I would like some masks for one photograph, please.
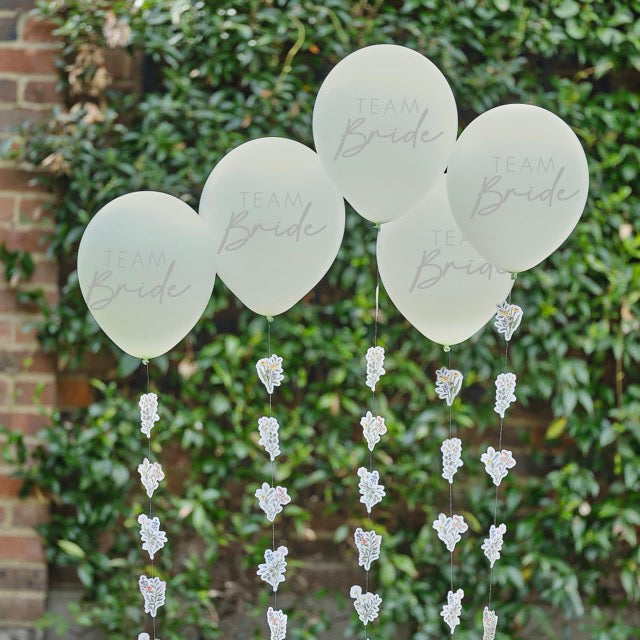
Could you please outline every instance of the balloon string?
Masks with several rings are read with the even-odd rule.
[[[453,550],[450,553],[450,589],[452,593],[454,589],[453,557]],[[449,486],[449,514],[452,519],[453,516],[453,485],[450,481]],[[452,405],[449,405],[449,440],[453,437],[452,408]],[[452,363],[451,352],[450,350],[448,353],[448,369],[451,370]]]
[[[271,345],[271,325],[273,321],[273,317],[267,316],[267,337],[268,355],[270,358],[272,354]],[[272,544],[272,548],[275,553],[276,548],[275,534],[275,519],[271,522]],[[275,464],[274,460],[271,460],[271,487],[275,488]],[[272,394],[269,393],[269,416],[271,419],[273,410],[272,403]],[[277,608],[277,591],[273,591],[273,607],[275,611]]]
[[[491,565],[489,575],[488,602],[488,609],[491,609],[494,577],[494,567]],[[493,526],[496,527],[497,523],[498,504],[499,490],[499,486],[495,486],[493,517]],[[504,420],[501,416],[499,426],[498,451],[499,453],[502,449],[504,426]],[[507,373],[509,347],[509,340],[505,340],[505,347],[503,365],[503,373]],[[511,293],[510,291],[507,301],[508,304],[511,304]]]
[[[143,362],[145,366],[146,371],[147,393],[150,393],[150,372],[149,361],[145,359]],[[151,444],[151,431],[148,440],[148,458],[150,462],[152,461]],[[155,576],[155,565],[154,558],[151,558],[151,577],[152,582]],[[149,497],[149,518],[152,519],[153,515],[153,510],[152,497]],[[156,622],[155,617],[152,617],[153,640],[156,640]]]

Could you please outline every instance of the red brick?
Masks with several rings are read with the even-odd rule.
[[[4,566],[0,564],[0,584],[2,584],[4,589],[19,590],[45,590],[47,587],[47,571],[44,565],[37,567],[23,567],[12,565],[6,565]]]
[[[0,197],[0,222],[10,222],[13,220],[14,210],[14,198],[10,197]]]
[[[15,405],[26,406],[44,405],[49,406],[54,405],[56,401],[56,388],[54,383],[50,382],[39,382],[15,381],[14,399]]]
[[[23,347],[19,350],[8,350],[4,351],[0,350],[0,370],[7,374],[12,373],[24,372],[33,373],[50,373],[55,372],[55,361],[54,357],[28,348],[28,345],[13,345]],[[30,321],[26,318],[17,320],[16,334],[17,338],[16,343],[18,342],[20,335],[22,326]]]
[[[36,262],[34,271],[30,280],[34,284],[43,286],[50,285],[57,285],[58,281],[58,267],[56,263],[48,260]]]
[[[22,480],[5,474],[0,473],[0,497],[17,497],[23,484]],[[0,557],[4,556],[0,553]]]
[[[21,225],[30,224],[38,224],[45,228],[49,228],[55,220],[55,214],[54,203],[38,198],[23,198],[20,203],[19,208],[19,221]]]
[[[15,80],[5,79],[0,79],[0,102],[15,102],[17,98],[17,84]]]
[[[94,398],[93,388],[86,377],[67,375],[58,377],[57,384],[57,391],[58,407],[63,408],[75,408],[88,406],[93,402]]]
[[[57,40],[56,36],[52,34],[56,27],[50,23],[42,20],[30,15],[22,26],[21,33],[21,39],[32,42],[52,42]]]
[[[49,118],[50,114],[48,110],[44,109],[36,110],[37,109],[19,108],[12,106],[7,107],[0,107],[0,129],[5,129],[11,127],[15,127],[26,121],[33,122],[40,122]]]
[[[13,535],[5,533],[0,533],[0,557],[4,560],[20,560],[24,562],[41,562],[45,560],[43,546],[41,539],[35,535]]]
[[[11,168],[0,168],[0,191],[18,191],[41,192],[45,192],[48,190],[37,182],[36,177],[46,175],[42,172],[34,172]]]
[[[17,344],[30,344],[37,345],[37,329],[29,326],[30,321],[25,321],[17,324],[19,325],[16,327],[15,342]]]
[[[18,302],[15,291],[0,288],[0,313],[19,311],[23,313],[37,313],[39,309],[36,303],[22,303]],[[48,290],[44,292],[44,301],[50,306],[54,306],[58,304],[59,300],[59,291]]]
[[[20,501],[13,506],[12,515],[12,527],[34,527],[40,524],[47,522],[49,518],[49,506],[46,502]]]
[[[0,528],[6,528],[9,524],[10,508],[5,506],[0,505]],[[1,570],[0,572],[0,584],[3,584]]]
[[[56,73],[55,63],[60,51],[58,48],[46,49],[16,49],[0,47],[0,72],[24,73],[52,74]]]
[[[13,323],[10,319],[6,319],[2,318],[4,319],[0,319],[0,344],[9,344],[12,340],[12,333]]]
[[[4,405],[8,405],[10,402],[10,387],[9,383],[5,380],[0,380],[0,404]]]
[[[18,431],[27,436],[34,436],[38,434],[40,430],[50,424],[50,420],[45,416],[37,412],[21,413],[4,413],[0,414],[0,424],[4,424],[8,427],[10,431]]]
[[[44,612],[44,593],[41,595],[30,597],[17,597],[13,594],[8,596],[0,596],[0,620],[2,620],[4,627],[9,627],[11,622],[25,622],[34,621],[40,618]]]
[[[8,231],[5,235],[4,239],[9,250],[15,250],[19,249],[31,252],[46,252],[50,234],[47,230],[36,229],[16,230]]]
[[[24,10],[33,8],[35,4],[35,0],[1,0],[1,8],[4,10],[22,9]]]
[[[26,83],[24,91],[24,99],[26,102],[47,103],[57,103],[61,101],[61,95],[56,90],[57,83],[54,81],[31,81]]]

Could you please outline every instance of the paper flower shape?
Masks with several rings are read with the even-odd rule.
[[[354,607],[360,619],[365,626],[370,622],[373,622],[378,616],[380,607],[382,600],[380,596],[369,592],[363,593],[361,586],[355,585],[350,588],[350,596],[354,601]]]
[[[449,481],[450,485],[453,481],[453,478],[459,467],[463,466],[463,461],[461,460],[462,446],[462,441],[458,438],[451,438],[443,441],[441,446],[443,470],[442,473],[442,477]]]
[[[493,447],[489,446],[486,452],[481,456],[481,460],[485,465],[485,470],[492,479],[495,486],[499,486],[503,478],[507,476],[509,470],[515,466],[516,462],[511,451],[504,449],[500,451],[496,451]]]
[[[503,536],[506,531],[506,524],[501,524],[497,527],[492,524],[490,528],[489,538],[485,539],[481,547],[490,563],[490,567],[493,567],[496,560],[500,558],[500,554],[503,544]]]
[[[157,412],[158,406],[158,399],[156,393],[148,393],[142,395],[140,398],[139,403],[141,418],[141,430],[149,439],[151,430],[156,422],[160,419]]]
[[[269,453],[271,461],[274,461],[277,456],[281,453],[279,446],[279,423],[274,417],[261,417],[258,421],[258,426],[260,437],[258,444],[264,447],[267,453]]]
[[[140,533],[142,543],[142,549],[147,551],[151,560],[153,560],[156,552],[163,548],[167,540],[166,533],[160,529],[160,522],[158,517],[149,518],[145,513],[138,516],[138,522],[141,526]]]
[[[458,589],[455,593],[453,591],[449,591],[447,597],[447,604],[444,605],[440,613],[444,620],[450,628],[452,635],[455,629],[460,623],[460,617],[462,610],[461,603],[464,596],[464,592],[462,589]]]
[[[369,450],[373,451],[375,446],[380,440],[382,435],[384,435],[387,431],[384,418],[380,416],[373,416],[371,412],[367,411],[366,415],[360,419],[360,424],[363,428],[363,434],[368,446]]]
[[[384,348],[380,346],[368,348],[366,355],[366,374],[367,372],[366,384],[374,393],[376,384],[379,380],[386,372],[383,366],[384,364],[385,353]]]
[[[483,611],[483,640],[495,640],[496,630],[497,629],[498,617],[495,611],[489,609],[486,606]]]
[[[511,403],[516,401],[516,397],[514,393],[516,386],[516,375],[512,373],[503,373],[498,375],[495,382],[496,390],[496,399],[494,409],[495,412],[499,414],[501,418],[504,418],[505,413]]]
[[[151,498],[154,492],[158,487],[160,482],[165,478],[165,475],[160,464],[156,462],[152,463],[145,457],[142,463],[138,465],[138,471],[141,477],[141,481],[146,490],[148,497]]]
[[[446,404],[450,407],[461,389],[461,387],[463,380],[463,376],[460,371],[453,369],[448,369],[443,367],[436,371],[436,392],[439,398],[446,400]]]
[[[369,472],[366,468],[360,467],[356,474],[361,478],[358,486],[361,494],[360,502],[364,504],[367,508],[367,512],[370,513],[373,506],[381,501],[385,495],[385,490],[383,485],[379,484],[379,475],[378,471]]]
[[[444,513],[440,513],[437,520],[433,521],[433,527],[436,531],[439,538],[443,541],[450,552],[453,552],[457,543],[461,540],[461,534],[468,530],[468,526],[461,515],[446,516]]]
[[[506,301],[496,306],[497,311],[495,317],[494,326],[499,334],[503,334],[506,341],[509,341],[514,333],[520,325],[523,314],[522,308],[517,305],[509,304]]]
[[[287,564],[285,559],[288,554],[288,548],[284,546],[280,546],[275,550],[267,549],[264,554],[265,563],[259,565],[257,575],[264,581],[271,585],[274,592],[278,590],[278,585],[286,580],[284,576]]]
[[[144,632],[139,634],[138,635],[138,639],[136,640],[150,640],[150,637],[148,633]]]
[[[272,394],[274,390],[274,387],[279,386],[284,378],[282,365],[283,359],[275,354],[274,354],[269,357],[260,359],[256,364],[256,369],[260,380],[264,385],[268,393]]]
[[[267,613],[267,620],[270,631],[270,640],[285,640],[288,616],[284,614],[282,610],[275,610],[271,607],[269,607]]]
[[[379,559],[382,539],[382,536],[375,533],[375,531],[364,531],[360,528],[357,528],[354,534],[355,543],[359,553],[359,557],[358,561],[360,566],[364,567],[368,572],[372,562]]]
[[[139,587],[144,600],[144,611],[155,618],[158,608],[165,604],[166,583],[157,577],[151,578],[141,575],[139,578]]]
[[[268,520],[273,522],[277,514],[283,510],[283,506],[289,503],[291,499],[287,492],[286,488],[280,486],[272,487],[265,482],[260,489],[256,490],[255,496],[259,501],[259,506],[265,513]]]

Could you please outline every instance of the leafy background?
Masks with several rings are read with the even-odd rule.
[[[79,239],[92,214],[117,195],[144,188],[166,191],[197,207],[199,192],[211,168],[228,150],[253,137],[283,135],[311,145],[311,113],[318,86],[332,65],[359,46],[390,41],[420,50],[440,67],[454,88],[462,125],[492,106],[519,100],[549,108],[572,124],[590,158],[591,194],[581,223],[560,251],[517,281],[513,299],[525,308],[525,320],[511,351],[522,411],[508,422],[509,441],[520,462],[502,494],[501,510],[511,527],[495,576],[501,638],[566,638],[579,629],[588,639],[613,640],[639,638],[640,412],[640,344],[637,337],[640,288],[639,200],[630,185],[638,180],[640,8],[639,1],[411,0],[345,2],[134,0],[56,0],[39,2],[39,14],[55,22],[65,45],[58,65],[66,104],[43,125],[24,125],[16,135],[8,155],[50,169],[46,181],[58,195],[51,250],[62,266],[60,304],[50,307],[36,291],[17,294],[37,301],[44,315],[37,328],[43,348],[57,354],[61,369],[79,368],[96,377],[96,402],[86,409],[56,415],[32,455],[13,433],[3,455],[21,466],[20,474],[52,495],[52,521],[40,527],[51,565],[73,567],[86,591],[86,602],[74,610],[78,622],[120,640],[144,625],[135,576],[144,569],[135,516],[144,508],[135,467],[146,446],[138,432],[136,398],[146,383],[139,363],[119,353],[90,318],[80,296],[74,264]],[[181,345],[152,364],[152,385],[161,392],[162,422],[154,442],[155,453],[171,471],[169,486],[155,500],[171,540],[158,565],[171,595],[161,619],[162,638],[255,637],[224,624],[234,612],[261,627],[267,592],[253,576],[268,534],[251,496],[268,471],[256,443],[256,421],[265,406],[252,364],[266,352],[265,320],[252,315],[218,282],[204,319]],[[349,566],[356,562],[350,534],[361,522],[354,471],[366,458],[357,423],[365,404],[363,356],[372,339],[375,230],[351,211],[340,256],[320,287],[273,324],[273,347],[285,358],[287,381],[278,400],[285,455],[276,479],[289,487],[294,501],[279,524],[291,547],[290,638],[315,638],[332,626],[320,600],[297,601],[291,594],[309,591],[304,560],[319,550]],[[375,637],[441,638],[446,633],[438,613],[447,587],[447,557],[430,524],[447,497],[439,471],[439,443],[445,434],[443,409],[434,397],[433,374],[445,355],[409,327],[383,294],[380,336],[389,354],[381,409],[391,430],[377,459],[390,495],[375,521],[385,540],[376,579],[384,602]],[[456,408],[460,436],[467,443],[463,485],[456,485],[471,530],[459,546],[457,578],[466,593],[460,640],[477,638],[487,593],[486,562],[479,548],[491,517],[492,493],[477,458],[496,435],[491,381],[500,368],[500,344],[489,327],[453,352],[453,364],[466,373],[462,402]],[[118,44],[144,58],[144,91],[131,95],[113,88],[103,52]],[[2,250],[6,278],[28,284],[30,255]],[[346,619],[351,617],[346,584],[326,594]]]

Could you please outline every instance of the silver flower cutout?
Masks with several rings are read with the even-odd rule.
[[[141,418],[141,431],[150,439],[150,433],[155,423],[160,419],[157,412],[158,408],[158,399],[156,393],[149,393],[141,395],[139,403]]]
[[[444,605],[440,613],[446,623],[450,627],[452,635],[455,629],[460,623],[460,616],[462,611],[462,607],[461,603],[464,596],[464,592],[461,588],[456,591],[457,592],[449,591],[447,597],[447,604]]]
[[[511,451],[504,449],[497,451],[493,447],[489,446],[486,452],[481,456],[481,460],[485,465],[485,470],[492,479],[495,486],[499,486],[503,478],[507,476],[509,470],[515,466],[516,462]]]
[[[503,544],[503,537],[506,530],[506,524],[501,524],[497,527],[492,524],[490,528],[489,538],[485,539],[481,547],[490,563],[490,567],[493,567],[496,560],[500,559],[500,554]]]
[[[261,579],[270,584],[274,592],[277,591],[279,584],[285,581],[285,574],[287,565],[286,560],[288,553],[288,549],[284,546],[280,546],[275,550],[267,549],[264,554],[265,563],[260,564],[258,569],[257,574]]]
[[[382,536],[375,533],[375,531],[364,531],[360,528],[357,528],[354,534],[355,543],[359,553],[359,565],[368,571],[373,561],[379,559],[382,539]]]
[[[499,414],[501,418],[504,418],[505,413],[511,404],[511,403],[516,401],[516,397],[514,393],[516,386],[516,375],[512,373],[503,373],[498,375],[495,382],[496,390],[496,397],[494,411]]]
[[[142,543],[142,549],[148,552],[151,560],[153,560],[156,553],[163,548],[167,540],[166,533],[160,529],[160,522],[158,517],[149,518],[146,514],[140,514],[137,521],[140,525],[140,534]]]
[[[139,587],[144,600],[144,611],[155,618],[158,608],[165,604],[166,583],[157,577],[151,578],[141,575],[139,578]]]
[[[497,311],[495,317],[494,326],[499,334],[503,334],[506,341],[509,341],[520,325],[523,315],[523,309],[517,305],[509,304],[506,301],[496,306]]]
[[[284,378],[282,365],[283,358],[273,354],[269,357],[260,359],[256,364],[256,369],[260,380],[264,385],[268,393],[272,394],[274,390],[274,387],[279,386]]]
[[[445,400],[448,406],[452,405],[461,388],[463,380],[463,376],[459,370],[444,368],[436,370],[436,392],[439,398]]]
[[[373,506],[381,501],[385,495],[385,490],[383,485],[379,484],[379,475],[378,471],[369,472],[366,468],[360,467],[357,472],[360,479],[359,488],[361,495],[360,502],[366,506],[368,514],[370,513]]]
[[[270,632],[270,640],[285,640],[288,616],[284,614],[282,610],[275,610],[271,607],[269,607],[267,613],[267,619]]]
[[[371,411],[367,411],[366,415],[361,418],[360,423],[363,429],[363,434],[368,446],[369,450],[373,451],[375,446],[380,440],[382,435],[384,435],[387,431],[384,418],[380,416],[373,416]]]
[[[450,552],[453,552],[457,543],[461,540],[461,534],[468,530],[468,526],[461,515],[446,516],[444,513],[440,513],[438,519],[433,522],[433,527],[436,531],[439,538],[443,541]]]
[[[365,626],[370,622],[373,622],[378,616],[380,607],[382,600],[380,596],[369,592],[363,593],[361,586],[353,585],[350,590],[350,596],[354,601],[354,607],[360,619]]]
[[[152,463],[145,457],[142,463],[138,465],[138,471],[141,477],[141,481],[146,490],[147,495],[151,498],[158,487],[160,482],[165,478],[165,475],[160,464],[156,462]]]
[[[366,371],[367,375],[366,384],[374,393],[376,385],[379,380],[386,372],[383,365],[384,365],[385,352],[384,348],[380,346],[368,348],[366,355]]]
[[[270,456],[271,461],[274,461],[276,457],[280,455],[281,452],[279,446],[279,423],[274,417],[261,417],[258,421],[258,426],[260,437],[258,444],[264,447],[265,450]]]
[[[489,609],[486,606],[483,611],[483,640],[495,640],[496,631],[497,629],[498,617],[495,611]]]
[[[273,522],[277,514],[283,510],[283,506],[289,503],[291,499],[287,492],[286,488],[280,486],[272,487],[265,482],[260,489],[256,490],[255,496],[259,501],[259,506],[265,513],[268,520]]]
[[[442,477],[449,481],[450,484],[453,483],[453,478],[459,468],[463,466],[463,462],[461,458],[462,448],[462,441],[458,438],[451,438],[443,441],[441,446],[443,470],[442,473]]]

